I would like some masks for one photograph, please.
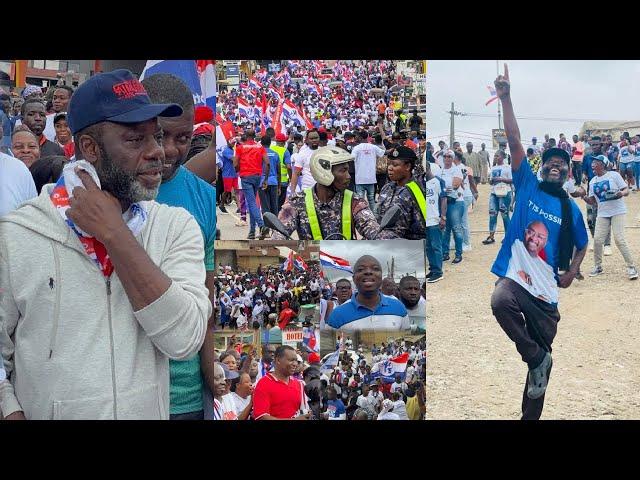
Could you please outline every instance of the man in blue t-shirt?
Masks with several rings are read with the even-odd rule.
[[[328,400],[326,412],[323,413],[323,418],[330,420],[346,420],[346,409],[344,404],[342,400],[337,398],[337,393],[336,388],[332,386],[327,389]]]
[[[216,189],[182,165],[187,159],[193,134],[194,112],[193,96],[182,80],[170,74],[156,74],[146,78],[142,83],[153,103],[177,103],[183,108],[183,114],[179,117],[159,119],[163,132],[162,144],[165,156],[162,180],[156,202],[183,208],[193,215],[203,233],[204,259],[206,274],[205,283],[209,291],[212,304],[215,279],[214,244],[216,232]],[[170,360],[170,420],[200,420],[205,418],[204,391],[204,379],[213,379],[213,314],[211,315],[204,343],[199,354],[189,360],[179,361]],[[212,381],[207,387],[213,388]]]
[[[496,92],[503,106],[505,130],[512,156],[512,176],[516,194],[514,211],[501,248],[491,270],[499,277],[491,301],[492,311],[501,327],[512,341],[529,369],[522,399],[522,419],[539,419],[544,405],[544,397],[552,365],[551,348],[560,318],[558,307],[559,288],[568,288],[577,274],[587,249],[588,238],[580,209],[568,196],[562,187],[569,174],[570,156],[564,149],[550,148],[543,153],[541,168],[541,183],[531,170],[521,143],[519,130],[511,101],[508,68],[505,63],[504,75],[499,75],[495,82]]]
[[[280,191],[280,184],[279,180],[280,172],[280,158],[278,154],[270,148],[271,140],[269,136],[265,135],[261,140],[261,145],[266,149],[270,165],[266,188],[262,188],[258,191],[261,204],[262,213],[270,212],[277,216],[279,211],[278,202],[278,198]],[[260,179],[260,185],[263,185],[264,179],[264,168],[263,173]]]

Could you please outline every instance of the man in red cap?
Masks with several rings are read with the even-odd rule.
[[[277,153],[280,159],[280,169],[279,173],[280,183],[280,192],[278,200],[278,212],[286,200],[286,193],[288,188],[291,171],[291,155],[286,146],[287,136],[281,132],[275,136],[275,145],[271,145],[271,149]]]
[[[320,364],[321,360],[321,358],[319,354],[315,352],[313,352],[308,355],[307,362],[311,365],[313,365]]]

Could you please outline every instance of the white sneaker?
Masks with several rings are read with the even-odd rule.
[[[627,272],[630,280],[633,280],[638,279],[639,276],[636,268],[634,267],[628,267]]]
[[[246,221],[240,220],[235,223],[235,226],[242,227],[246,227],[248,225]]]
[[[462,248],[463,252],[467,252],[472,250],[472,246],[471,245],[463,244],[463,246]]]
[[[604,248],[604,255],[607,256],[611,256],[613,252],[611,246],[607,245],[605,245]]]
[[[599,275],[603,273],[603,270],[601,266],[595,266],[589,275],[590,277],[594,277]]]

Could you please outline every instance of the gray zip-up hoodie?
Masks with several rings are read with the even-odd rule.
[[[186,359],[197,353],[204,342],[207,322],[212,309],[205,283],[203,239],[196,221],[186,210],[146,201],[149,216],[137,239],[150,257],[172,281],[170,288],[157,300],[139,311],[134,310],[115,271],[108,282],[97,266],[86,253],[76,234],[66,224],[49,199],[53,184],[44,187],[40,196],[0,219],[0,349],[8,378],[0,383],[0,410],[4,416],[22,410],[27,419],[169,419],[169,359]]]

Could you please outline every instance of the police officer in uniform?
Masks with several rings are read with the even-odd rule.
[[[412,173],[418,160],[414,150],[404,146],[397,146],[390,153],[388,157],[388,171],[389,181],[381,190],[377,206],[377,216],[378,222],[390,207],[396,205],[401,208],[401,214],[393,229],[399,237],[412,240],[424,240],[426,236],[426,206],[425,185],[415,179]]]
[[[312,176],[317,182],[315,186],[291,197],[285,202],[278,216],[289,236],[296,231],[299,240],[327,240],[356,239],[356,231],[364,240],[397,238],[397,234],[392,230],[379,231],[380,227],[365,198],[360,197],[347,188],[351,180],[349,172],[349,164],[354,162],[354,158],[349,152],[337,147],[321,147],[316,150],[310,159],[310,168]],[[274,231],[271,238],[275,240],[281,240],[285,238],[281,233]]]

